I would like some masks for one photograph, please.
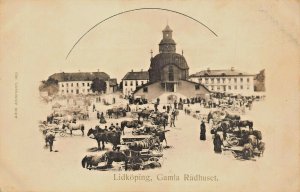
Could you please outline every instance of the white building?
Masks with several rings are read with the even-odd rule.
[[[116,83],[116,79],[110,79],[109,75],[103,72],[83,72],[71,73],[67,73],[61,72],[63,73],[55,73],[48,78],[52,78],[58,81],[59,91],[58,93],[61,95],[72,95],[83,94],[83,95],[87,94],[92,93],[91,87],[93,79],[99,78],[100,80],[104,80],[106,84],[106,93],[111,93],[115,91],[116,89],[117,84]]]
[[[124,95],[131,95],[137,88],[138,87],[143,85],[149,82],[149,75],[148,71],[144,71],[136,72],[130,71],[132,72],[129,72],[124,76],[122,80],[123,92]]]
[[[238,71],[233,68],[229,69],[231,70],[212,70],[208,69],[197,73],[192,75],[190,75],[190,80],[205,85],[210,91],[215,92],[224,92],[229,93],[246,95],[250,95],[254,93],[254,75],[243,72]]]

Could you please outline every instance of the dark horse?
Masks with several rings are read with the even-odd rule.
[[[122,121],[121,124],[121,132],[122,130],[124,136],[124,133],[125,135],[124,130],[125,127],[130,128],[138,128],[138,127],[143,125],[143,122],[138,120],[134,120],[130,121],[124,120],[126,121]]]
[[[93,135],[95,140],[97,141],[98,146],[98,150],[101,150],[100,144],[102,141],[102,149],[106,148],[105,147],[105,142],[109,142],[113,145],[113,149],[116,149],[117,145],[121,144],[120,143],[120,141],[121,133],[119,132],[109,131],[101,129],[94,130],[92,128],[88,130],[87,136]]]
[[[241,117],[238,115],[232,115],[227,113],[225,117],[225,120],[230,120],[235,121],[236,120],[240,121]]]
[[[95,155],[85,156],[82,160],[82,167],[84,168],[91,169],[93,165],[94,166],[99,166],[97,165],[101,162],[105,162],[107,163],[106,165],[110,167],[111,167],[113,162],[125,162],[125,170],[127,170],[128,166],[128,157],[123,152],[119,151],[108,151],[101,156]]]
[[[247,127],[248,125],[249,129],[252,129],[253,127],[253,122],[248,120],[243,120],[245,121],[240,121],[236,122],[236,123],[239,128],[242,127]]]
[[[141,112],[138,112],[138,120],[140,120],[140,118],[147,119],[148,121],[150,114],[154,111],[152,110],[143,109]]]

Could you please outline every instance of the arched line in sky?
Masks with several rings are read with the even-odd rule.
[[[198,20],[190,16],[180,12],[168,9],[162,8],[136,8],[138,9],[133,9],[121,12],[111,16],[99,22],[92,27],[80,37],[72,47],[68,53],[66,57],[67,60],[69,56],[75,47],[81,40],[85,36],[92,30],[102,23],[110,19],[119,15],[135,11],[144,10],[159,10],[171,12],[182,15],[186,17],[195,21],[200,24],[206,28],[217,37],[217,34],[211,29],[206,25]]]

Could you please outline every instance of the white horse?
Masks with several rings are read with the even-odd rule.
[[[69,123],[64,123],[62,128],[64,129],[66,127],[70,130],[70,134],[72,135],[72,131],[75,130],[81,130],[82,132],[82,137],[84,134],[84,124]]]

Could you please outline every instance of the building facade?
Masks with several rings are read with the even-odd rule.
[[[139,87],[149,82],[149,75],[148,71],[144,71],[136,72],[133,71],[129,72],[123,77],[122,82],[123,91],[123,95],[132,95],[133,92]]]
[[[176,53],[176,44],[172,36],[172,32],[171,28],[167,25],[165,29],[162,31],[163,37],[159,44],[159,53],[150,59],[151,63],[148,71],[149,73],[149,82],[137,88],[134,92],[134,97],[138,97],[145,98],[149,100],[152,100],[162,96],[162,97],[171,98],[175,99],[181,97],[181,98],[196,97],[203,97],[210,92],[205,86],[204,87],[201,83],[189,81],[189,68],[185,57],[181,54]]]
[[[191,81],[203,84],[211,91],[214,92],[222,92],[235,94],[250,95],[254,93],[254,79],[255,75],[249,74],[244,72],[238,71],[233,68],[232,68],[228,70],[212,70],[208,69],[191,75],[190,78]]]
[[[59,89],[58,94],[63,95],[75,95],[82,94],[84,95],[93,93],[91,89],[91,87],[93,80],[97,78],[104,81],[106,84],[106,93],[112,93],[116,90],[117,86],[116,79],[110,79],[109,75],[103,72],[93,72],[89,73],[83,72],[71,73],[67,73],[61,72],[63,73],[56,73],[52,75],[49,77],[58,81],[58,85]]]

